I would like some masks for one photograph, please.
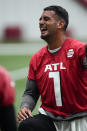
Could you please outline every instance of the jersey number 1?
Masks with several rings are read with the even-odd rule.
[[[58,106],[62,106],[61,90],[60,81],[60,76],[59,72],[49,72],[49,78],[53,78],[54,84],[54,89],[55,95],[56,105]]]

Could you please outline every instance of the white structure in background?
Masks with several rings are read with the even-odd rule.
[[[39,27],[38,22],[39,24],[39,18],[42,12],[44,7],[51,5],[59,5],[64,7],[69,13],[70,18],[69,27],[73,26],[72,27],[74,35],[74,38],[83,39],[87,39],[87,10],[73,0],[0,0],[0,37],[2,37],[2,32],[5,27],[9,25],[17,25],[21,27],[22,27],[24,34],[23,33],[23,38],[29,40],[36,40],[40,39],[40,34]]]

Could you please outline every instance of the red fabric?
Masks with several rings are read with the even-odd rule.
[[[15,92],[14,85],[13,81],[12,81],[10,76],[7,70],[0,66],[0,106],[6,106],[10,105],[14,103],[15,96]]]
[[[85,50],[84,52],[85,43],[69,38],[68,38],[63,45],[56,55],[57,56],[55,56],[48,52],[48,46],[47,46],[43,48],[33,56],[30,62],[30,66],[28,76],[29,79],[32,79],[36,81],[38,88],[39,91],[41,95],[41,100],[42,104],[41,106],[46,110],[54,114],[57,114],[65,116],[69,116],[69,114],[71,114],[83,111],[87,111],[87,70],[83,68],[81,64],[83,59],[85,56]],[[56,103],[56,101],[58,96],[56,97],[54,89],[55,89],[56,86],[58,89],[56,90],[59,90],[59,88],[60,87],[59,96],[61,93],[61,100],[62,104],[60,107],[60,102],[58,106]],[[59,87],[57,85],[57,83],[59,80]],[[53,78],[49,74],[54,75]],[[61,101],[59,100],[58,100],[59,102]]]

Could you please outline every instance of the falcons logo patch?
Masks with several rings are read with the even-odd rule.
[[[68,58],[73,57],[74,53],[74,50],[73,49],[69,49],[67,53],[67,56]]]

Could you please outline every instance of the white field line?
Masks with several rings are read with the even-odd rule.
[[[14,44],[13,43],[11,44],[0,44],[0,56],[5,55],[33,55],[35,53],[44,46],[45,46],[45,44],[35,43],[28,44],[24,43],[23,44],[21,43],[20,43],[16,44],[18,43]]]
[[[5,43],[7,44],[3,43],[1,44],[0,42],[0,56],[7,55],[12,55],[10,56],[15,55],[32,55],[44,46],[45,46],[45,43],[41,42],[42,43],[38,43],[34,42],[36,43],[26,43],[28,44],[24,43],[23,44],[21,43],[14,43],[16,44],[10,43],[11,44]],[[26,67],[24,68],[18,69],[10,72],[11,76],[14,81],[17,80],[18,80],[22,79],[27,78],[28,71],[28,67]]]
[[[28,68],[29,67],[25,67],[25,68],[18,69],[10,72],[10,74],[12,78],[14,81],[26,78],[27,80]]]

